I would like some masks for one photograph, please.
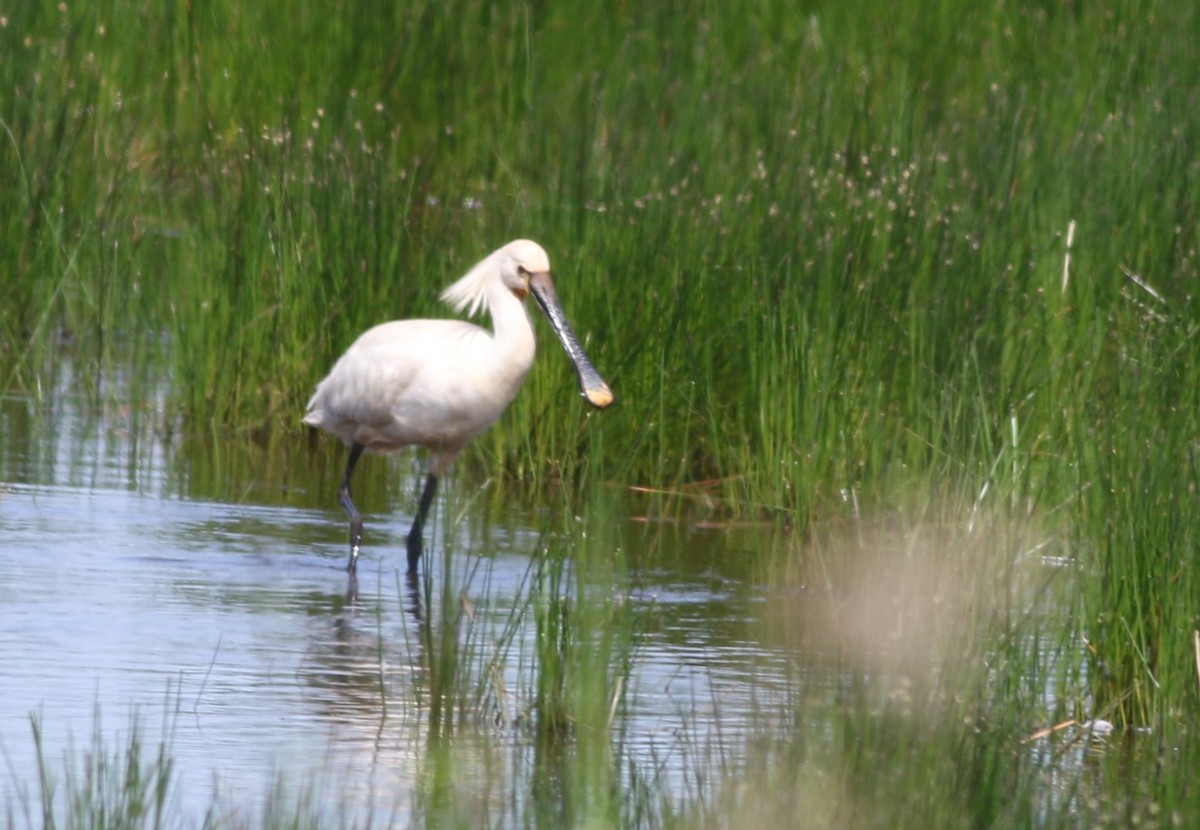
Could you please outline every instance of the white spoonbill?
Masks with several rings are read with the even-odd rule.
[[[556,295],[546,252],[534,241],[516,240],[493,252],[442,293],[441,299],[458,311],[465,309],[470,317],[483,307],[492,317],[493,332],[460,320],[422,319],[387,322],[367,330],[349,348],[320,383],[308,404],[304,422],[332,433],[349,446],[349,458],[337,495],[350,520],[348,571],[354,574],[361,543],[362,518],[351,499],[350,482],[355,465],[364,450],[383,454],[414,446],[429,450],[427,476],[407,542],[408,570],[414,573],[423,549],[423,527],[438,481],[466,444],[494,423],[512,401],[531,366],[535,352],[535,334],[523,299],[532,292],[577,370],[582,396],[598,409],[613,403],[612,391],[591,364],[572,331]]]

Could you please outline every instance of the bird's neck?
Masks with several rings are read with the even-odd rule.
[[[531,364],[535,349],[535,338],[531,320],[525,303],[501,283],[489,287],[488,303],[497,351],[503,354],[517,366],[523,366],[522,376]]]

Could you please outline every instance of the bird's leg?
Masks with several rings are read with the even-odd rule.
[[[355,443],[351,446],[344,477],[338,489],[338,497],[341,504],[348,515],[350,520],[349,542],[350,546],[350,557],[347,569],[352,575],[356,572],[356,565],[361,543],[362,519],[351,498],[350,482],[353,471],[364,449],[363,444]]]
[[[417,566],[423,550],[423,529],[426,517],[432,503],[435,494],[437,483],[437,477],[431,473],[427,476],[418,506],[418,511],[407,538],[408,571],[411,575],[417,571]]]

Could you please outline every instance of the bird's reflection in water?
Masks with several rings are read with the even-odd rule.
[[[424,621],[422,594],[420,577],[418,573],[410,571],[404,574],[403,593],[405,600],[405,610],[418,630]],[[334,608],[335,628],[348,624],[346,618],[356,616],[360,610],[359,587],[356,573],[349,572],[344,608]]]

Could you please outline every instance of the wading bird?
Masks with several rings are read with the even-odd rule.
[[[481,308],[491,314],[493,332],[461,320],[422,319],[387,322],[365,331],[349,348],[320,383],[308,404],[304,423],[328,431],[349,446],[349,457],[337,495],[350,520],[348,571],[354,575],[361,544],[362,519],[351,498],[350,479],[363,450],[387,454],[410,446],[428,449],[427,476],[407,542],[408,570],[414,574],[423,548],[423,527],[439,480],[468,442],[495,422],[512,401],[532,364],[536,339],[524,300],[531,293],[545,314],[576,369],[582,394],[597,409],[612,404],[612,392],[588,359],[573,332],[556,295],[547,254],[536,242],[517,239],[492,253],[441,294],[441,300],[473,317]]]

